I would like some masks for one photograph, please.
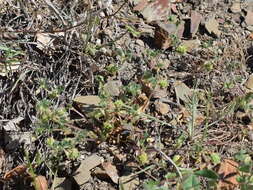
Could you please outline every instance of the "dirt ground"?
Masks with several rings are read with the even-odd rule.
[[[183,189],[253,189],[253,63],[253,1],[213,0],[98,0],[34,0],[30,1],[18,0],[0,0],[0,127],[1,131],[0,146],[0,189],[71,190],[96,189],[100,190],[115,189],[127,190],[142,189],[148,190]]]

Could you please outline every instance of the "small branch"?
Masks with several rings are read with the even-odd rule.
[[[113,13],[110,15],[106,16],[106,18],[109,18],[115,16],[124,6],[127,2],[126,0],[118,9],[119,10],[117,10]]]
[[[86,18],[78,21],[77,24],[69,27],[66,27],[62,29],[58,29],[50,31],[45,31],[33,30],[35,31],[27,30],[16,30],[12,31],[8,30],[1,30],[0,28],[0,34],[3,33],[25,33],[29,34],[44,33],[53,33],[66,32],[73,29],[85,24],[88,22]],[[65,26],[67,25],[65,21],[59,12],[49,0],[44,0],[47,5],[51,7],[57,15],[62,21]],[[116,15],[123,7],[126,3],[125,1],[120,7],[120,8],[110,15],[107,16],[101,19],[107,19],[111,17]],[[95,17],[94,16],[99,14],[101,12],[105,10],[103,9],[97,11],[93,13],[92,13],[91,17]]]
[[[51,9],[55,12],[57,17],[62,21],[63,25],[67,26],[67,24],[65,20],[63,18],[60,13],[50,0],[44,0],[44,1],[49,7]]]
[[[179,168],[178,167],[171,158],[166,155],[165,153],[160,150],[156,148],[154,149],[158,152],[168,161],[174,166],[180,178],[182,179],[182,175]]]

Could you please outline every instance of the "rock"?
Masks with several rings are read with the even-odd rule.
[[[247,9],[248,10],[253,11],[253,0],[244,0],[244,3]]]
[[[182,41],[182,45],[186,47],[187,48],[187,52],[191,52],[192,50],[196,49],[200,46],[201,42],[200,41],[196,39],[197,40],[184,40]]]
[[[140,11],[140,12],[142,15],[147,21],[149,23],[153,21],[165,20],[166,16],[167,17],[169,10],[169,0],[160,0],[156,1],[150,1],[152,2],[144,1],[140,1],[134,8],[135,11]]]
[[[253,24],[252,26],[248,26],[246,27],[247,29],[248,30],[252,32],[253,32]]]
[[[162,29],[168,33],[168,34],[172,34],[176,32],[177,28],[176,24],[172,23],[160,22],[159,20],[157,23],[158,27]]]
[[[102,163],[102,166],[109,178],[116,184],[118,184],[119,177],[118,175],[118,171],[115,165],[114,165],[110,162],[106,162]]]
[[[100,106],[99,105],[99,104],[101,100],[99,97],[100,96],[87,95],[89,96],[78,96],[73,99],[73,102],[81,108],[85,113],[89,113],[93,111]]]
[[[253,5],[253,0],[245,0],[244,3],[248,5],[252,5],[251,4]]]
[[[244,85],[245,85],[245,87],[251,90],[253,89],[253,74],[251,74],[247,80]]]
[[[64,178],[55,177],[54,180],[54,188],[55,186],[54,190],[71,190],[72,188],[72,183],[70,179],[64,177]]]
[[[192,37],[195,36],[196,32],[198,31],[199,25],[202,19],[202,15],[196,11],[192,10],[194,11],[191,11],[191,21],[190,32],[192,35]]]
[[[98,156],[94,154],[86,158],[85,160],[81,161],[81,163],[79,167],[76,171],[73,177],[78,185],[80,186],[87,182],[90,179],[91,175],[90,170],[101,164],[103,162],[103,158]]]
[[[132,177],[132,175],[127,175],[129,176],[121,176],[119,180],[120,188],[118,189],[123,190],[134,190],[139,186],[140,182],[138,177]]]
[[[248,136],[249,139],[252,143],[253,139],[253,131],[249,131]]]
[[[152,93],[152,98],[159,98],[157,99],[161,98],[164,98],[168,95],[167,90],[168,89],[157,87],[156,87]]]
[[[113,81],[112,79],[112,81],[108,81],[104,86],[104,91],[111,96],[119,96],[121,91],[121,89],[120,89],[122,85],[121,81],[117,80]]]
[[[235,23],[240,24],[241,22],[241,15],[239,14],[234,14],[232,17],[232,19]]]
[[[237,13],[241,12],[241,5],[240,1],[236,1],[238,2],[233,2],[232,6],[230,7],[230,11],[233,13]]]
[[[176,36],[177,34],[177,37],[181,39],[183,36],[185,29],[185,22],[184,21],[180,21],[180,24],[178,26]]]
[[[177,28],[176,24],[172,23],[163,22],[157,21],[155,29],[155,36],[154,34],[155,44],[156,46],[161,49],[167,49],[173,45],[172,42],[172,38],[170,36],[177,33]]]
[[[179,103],[179,99],[185,102],[185,103],[189,102],[189,99],[192,95],[193,94],[191,89],[184,83],[180,81],[175,81],[174,86],[177,98],[177,102]]]
[[[253,12],[252,11],[248,11],[246,17],[245,18],[245,22],[248,26],[253,25]]]
[[[170,109],[169,105],[158,100],[159,101],[155,101],[155,107],[157,112],[163,115],[167,114],[168,113]]]
[[[219,37],[221,33],[218,28],[219,24],[213,16],[212,18],[207,20],[205,23],[205,26],[206,30],[210,33],[208,34],[212,34],[216,36],[217,37]]]
[[[4,140],[5,148],[10,151],[15,149],[18,148],[19,145],[22,144],[25,146],[31,145],[33,140],[33,136],[31,132],[14,132],[8,131],[6,132],[5,132],[3,137],[2,137]]]

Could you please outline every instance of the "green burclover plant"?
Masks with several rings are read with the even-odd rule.
[[[38,136],[46,133],[47,134],[51,134],[54,130],[58,129],[62,129],[62,130],[66,129],[66,124],[67,124],[69,120],[66,109],[64,108],[53,108],[52,103],[51,101],[47,100],[42,100],[38,102],[36,106],[37,114],[37,118],[36,127],[35,131]]]
[[[36,106],[37,116],[37,120],[35,124],[35,133],[36,139],[38,139],[46,145],[46,150],[49,154],[45,155],[43,159],[45,163],[47,163],[48,167],[55,172],[58,170],[58,166],[66,160],[74,160],[78,158],[79,154],[78,149],[76,148],[79,143],[85,141],[85,131],[74,131],[69,128],[70,119],[66,108],[55,107],[52,100],[48,99],[45,99],[38,102]]]
[[[185,54],[187,51],[187,47],[184,45],[179,45],[176,49],[177,52],[181,54]]]
[[[167,80],[157,78],[152,72],[148,71],[143,74],[142,78],[143,83],[141,82],[140,83],[136,82],[131,82],[127,85],[121,88],[122,92],[120,96],[116,97],[113,97],[105,92],[104,88],[105,82],[105,76],[97,76],[96,79],[99,85],[99,96],[101,100],[99,108],[96,109],[88,115],[100,126],[100,137],[104,140],[110,138],[110,134],[118,127],[124,124],[128,123],[132,125],[140,119],[142,118],[146,118],[145,120],[146,122],[155,121],[163,125],[169,125],[169,124],[158,119],[148,114],[143,113],[140,108],[142,105],[138,104],[138,98],[143,92],[143,87],[144,83],[148,84],[151,89],[155,89],[156,86],[160,86],[162,88],[167,88],[168,84]]]
[[[8,74],[13,72],[16,71],[16,70],[20,63],[20,60],[24,54],[21,50],[16,50],[12,48],[6,46],[0,45],[0,49],[3,59],[2,58],[2,63],[0,65],[0,75],[8,76]]]
[[[106,68],[105,68],[108,73],[112,75],[116,75],[118,73],[119,69],[119,67],[118,66],[114,64],[109,64],[111,65],[106,66]]]
[[[169,84],[168,85],[168,80],[164,79],[162,79],[158,81],[159,86],[162,88],[167,88]]]
[[[125,25],[125,27],[129,33],[131,33],[134,37],[138,37],[137,38],[141,36],[141,32],[140,32],[133,27],[129,25]]]
[[[252,153],[251,155],[246,152],[248,151],[242,150],[235,154],[235,158],[239,163],[239,175],[237,178],[237,180],[240,184],[240,189],[244,190],[253,189],[253,166]]]
[[[149,59],[154,58],[161,54],[161,51],[160,50],[156,50],[146,49],[145,53],[145,57],[146,55]]]

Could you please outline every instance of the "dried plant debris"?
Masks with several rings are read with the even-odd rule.
[[[227,159],[225,159],[220,165],[218,172],[218,173],[221,177],[221,181],[219,182],[218,187],[221,189],[232,189],[238,186],[238,180],[237,182],[236,177],[238,177],[238,167],[239,165],[235,161]]]

